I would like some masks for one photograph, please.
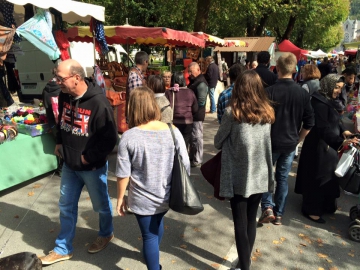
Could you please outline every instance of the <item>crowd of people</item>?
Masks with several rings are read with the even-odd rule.
[[[198,63],[192,62],[187,69],[189,76],[188,85],[183,72],[165,72],[161,75],[151,75],[146,80],[144,74],[149,63],[149,55],[144,52],[138,52],[135,57],[136,66],[130,69],[127,84],[127,119],[129,130],[122,134],[118,146],[116,170],[117,182],[117,199],[116,212],[122,217],[129,209],[135,216],[142,234],[143,256],[148,270],[161,270],[159,250],[164,230],[163,219],[169,209],[169,199],[173,161],[176,147],[189,174],[191,167],[200,167],[203,163],[203,124],[206,114],[217,112],[217,119],[220,125],[214,139],[214,146],[222,152],[219,196],[229,199],[232,212],[238,258],[236,269],[250,270],[251,258],[258,223],[270,223],[281,225],[285,213],[288,190],[288,176],[300,142],[304,142],[300,156],[295,192],[303,196],[302,214],[313,222],[324,223],[323,214],[337,211],[336,200],[341,193],[334,173],[338,158],[337,151],[343,146],[360,142],[342,124],[341,119],[350,93],[354,90],[355,74],[350,67],[338,74],[330,73],[323,76],[321,68],[313,64],[304,64],[301,68],[302,84],[293,79],[298,61],[293,53],[283,53],[278,59],[276,65],[277,75],[269,69],[271,55],[266,51],[258,53],[254,69],[236,62],[228,69],[231,85],[219,95],[217,103],[214,94],[220,71],[211,56],[207,58],[208,68],[204,75]],[[73,256],[72,242],[75,236],[79,197],[84,184],[88,189],[94,211],[99,213],[99,235],[88,249],[88,253],[96,253],[104,249],[113,238],[112,207],[107,189],[107,157],[116,145],[118,138],[111,106],[97,84],[85,78],[83,69],[75,60],[66,60],[57,67],[54,78],[61,89],[59,100],[59,113],[55,154],[63,159],[59,202],[61,230],[56,240],[54,249],[47,255],[40,258],[44,266],[69,259]],[[208,95],[210,100],[210,111],[206,113],[206,102]],[[257,208],[261,205],[262,213],[257,222]],[[173,140],[169,125],[173,125],[175,136]]]

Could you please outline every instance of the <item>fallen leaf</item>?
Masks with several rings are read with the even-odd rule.
[[[323,243],[323,240],[319,238],[317,239],[317,243]]]
[[[210,265],[212,266],[212,267],[216,269],[219,268],[220,265],[216,263],[214,263]]]
[[[267,226],[267,229],[270,229],[270,226]]]
[[[19,216],[17,215],[15,215],[14,218],[19,218]]]
[[[90,197],[87,197],[86,200],[90,200]]]
[[[207,196],[207,198],[212,199],[214,197],[212,196]]]
[[[281,237],[280,240],[282,242],[284,242],[286,239],[287,238]]]
[[[317,253],[317,256],[320,258],[327,258],[328,256],[324,254],[320,253]]]
[[[329,270],[338,270],[338,268],[336,267],[333,267],[329,268]]]
[[[319,266],[318,270],[326,270],[324,268],[320,267]]]
[[[299,234],[300,237],[304,240],[310,244],[312,243],[312,240],[307,236],[303,234]]]
[[[169,226],[165,225],[164,227],[166,230],[169,229]]]
[[[89,217],[84,217],[85,220],[88,220]]]
[[[354,254],[352,253],[348,253],[349,256],[354,257]]]
[[[50,229],[49,231],[50,233],[54,232],[54,229]]]
[[[199,232],[200,232],[200,229],[196,228],[194,228],[194,231]]]
[[[170,262],[174,264],[176,261],[177,260],[173,260]]]
[[[326,257],[326,261],[330,263],[332,263],[332,260],[331,260],[327,258]]]
[[[138,240],[142,240],[142,237],[138,237]]]
[[[43,185],[39,184],[36,184],[32,187],[35,188],[39,188]]]
[[[228,260],[228,256],[224,256],[226,257],[223,257],[223,260]]]
[[[306,247],[307,245],[303,243],[300,243],[300,245]]]
[[[32,191],[28,193],[28,196],[34,196],[35,193]]]
[[[188,246],[184,244],[179,246],[182,247],[180,248],[186,249],[187,247]]]
[[[257,259],[257,257],[251,257],[252,262],[253,261],[256,261]]]
[[[304,252],[300,249],[299,248],[299,253],[303,254],[302,253]]]
[[[312,228],[310,227],[312,226],[308,225],[303,226],[307,229]]]
[[[188,270],[198,270],[195,268],[191,268]]]
[[[343,243],[341,244],[345,246],[347,244],[345,242],[341,242]]]
[[[320,244],[317,245],[320,247],[322,247],[324,245],[320,243]]]
[[[277,244],[276,245],[280,243],[279,241],[275,240],[273,240],[273,244]]]
[[[256,249],[256,253],[260,253],[260,250],[258,249]]]
[[[181,238],[184,238],[186,236],[184,235],[180,235]]]

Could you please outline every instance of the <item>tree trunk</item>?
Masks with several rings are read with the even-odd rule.
[[[246,36],[249,37],[254,37],[255,35],[255,27],[253,21],[255,19],[248,17],[246,20],[246,32],[247,32]]]
[[[290,39],[291,34],[294,28],[296,20],[297,20],[297,16],[295,15],[291,15],[289,19],[287,27],[282,37],[280,42],[281,42],[286,39]]]
[[[303,46],[303,41],[305,30],[304,28],[301,28],[300,31],[299,31],[297,36],[295,42],[296,43],[298,47],[302,48]]]
[[[265,25],[269,17],[269,14],[264,14],[262,18],[261,17],[259,25],[256,28],[255,32],[255,36],[262,36],[263,34],[263,30],[264,32]]]
[[[206,31],[208,20],[209,13],[211,4],[211,0],[198,0],[197,6],[197,10],[195,19],[194,24],[194,32],[206,32]]]

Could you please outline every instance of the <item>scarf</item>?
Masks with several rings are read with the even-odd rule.
[[[327,99],[334,107],[337,111],[342,111],[346,108],[345,107],[338,97],[334,99],[332,96],[333,94],[334,88],[336,87],[336,83],[340,81],[343,81],[343,76],[335,74],[330,74],[321,79],[320,84],[320,88],[319,93]]]

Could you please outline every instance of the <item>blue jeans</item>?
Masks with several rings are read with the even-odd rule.
[[[209,90],[210,106],[210,112],[212,113],[216,112],[215,97],[214,98],[215,88],[210,88]]]
[[[163,218],[166,213],[167,212],[163,212],[158,214],[146,216],[135,214],[142,234],[143,242],[143,254],[148,270],[157,270],[161,269],[159,262],[159,248],[164,231]]]
[[[269,207],[274,209],[273,210],[277,216],[281,216],[284,214],[287,195],[288,193],[288,175],[291,169],[291,168],[295,153],[295,151],[288,154],[276,153],[272,153],[273,164],[276,165],[275,175],[276,187],[274,198],[274,203],[272,197],[272,193],[267,192],[263,193],[261,203],[262,211]]]
[[[71,169],[64,163],[62,169],[59,204],[60,212],[60,220],[61,230],[55,242],[55,246],[54,251],[59,254],[64,255],[73,253],[73,248],[72,244],[75,233],[78,214],[78,203],[80,195],[84,185],[86,185],[92,204],[94,211],[99,213],[99,225],[100,229],[98,235],[102,237],[107,237],[113,234],[112,211],[112,206],[108,192],[107,175],[108,163],[99,169],[90,171],[75,171]]]

